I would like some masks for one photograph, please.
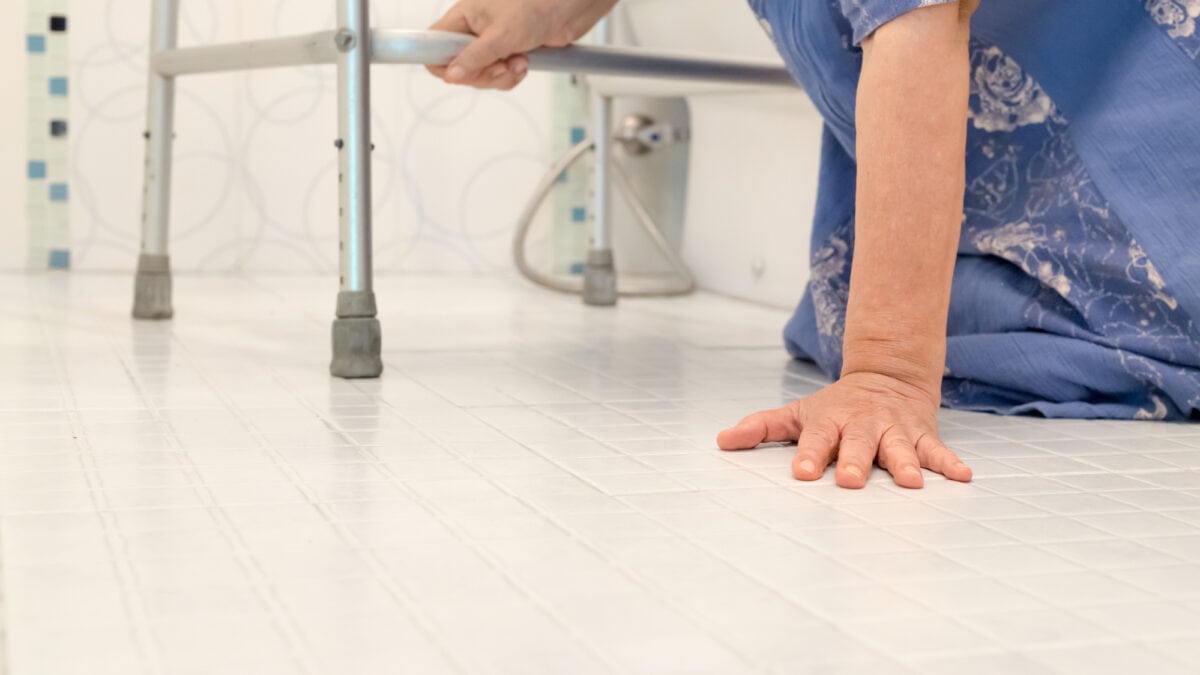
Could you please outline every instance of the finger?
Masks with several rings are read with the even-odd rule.
[[[922,466],[943,475],[949,479],[961,482],[968,482],[972,480],[973,472],[957,455],[933,436],[927,434],[917,441],[916,448],[917,456]]]
[[[528,56],[524,54],[519,54],[509,58],[506,62],[512,72],[522,76],[529,71],[529,66],[530,64]]]
[[[506,78],[509,73],[508,68],[505,62],[501,61],[490,66],[484,69],[478,81],[474,83],[474,86],[485,88],[494,88]]]
[[[873,466],[879,443],[879,436],[861,427],[855,427],[844,432],[839,442],[836,475],[836,481],[839,486],[852,489],[859,489],[865,486]]]
[[[509,91],[516,87],[524,78],[527,73],[526,65],[518,62],[514,65],[510,60],[500,62],[486,69],[481,80],[471,85],[483,89],[493,89],[505,91]]]
[[[507,70],[507,74],[502,85],[496,88],[506,91],[510,91],[520,84],[527,77],[529,66],[529,62],[527,57],[523,55],[520,55],[509,58],[504,62]]]
[[[804,481],[814,481],[820,479],[834,456],[837,448],[839,435],[836,426],[830,423],[818,424],[802,429],[796,454],[793,460],[792,469],[794,477]]]
[[[464,14],[455,5],[444,16],[431,26],[431,30],[471,34],[472,30]],[[431,74],[440,79],[445,80],[448,64],[425,66]]]
[[[462,10],[459,5],[456,4],[449,9],[440,19],[430,26],[430,30],[464,33],[471,33],[472,31],[466,15]]]
[[[481,89],[498,89],[506,91],[513,89],[524,81],[529,71],[528,58],[514,65],[515,57],[501,62],[485,70],[481,77],[470,82],[457,82],[451,83],[446,77],[446,66],[427,66],[425,69],[438,78],[449,84],[464,84]]]
[[[502,91],[510,91],[516,88],[525,78],[525,73],[516,73],[510,72],[502,78],[502,82],[495,87],[495,88]]]
[[[486,88],[504,91],[510,91],[520,82],[520,78],[505,67],[501,74],[488,84]]]
[[[759,412],[745,418],[737,426],[721,431],[717,438],[718,447],[726,451],[751,449],[765,442],[779,442],[799,439],[801,428],[794,407],[788,407]]]
[[[509,60],[509,80],[510,84],[503,89],[507,91],[515,89],[518,84],[521,84],[529,73],[529,60],[523,56],[515,56]]]
[[[505,62],[499,62],[484,69],[477,78],[469,81],[457,82],[451,82],[454,84],[468,86],[479,89],[506,89],[516,84]]]
[[[505,60],[519,51],[517,47],[519,35],[516,30],[502,28],[494,23],[467,46],[449,65],[445,74],[449,81],[457,83],[468,83],[478,78],[483,70],[494,64]]]
[[[898,427],[892,426],[882,437],[879,446],[879,464],[890,472],[896,485],[903,488],[918,489],[923,487],[924,480],[914,444]]]

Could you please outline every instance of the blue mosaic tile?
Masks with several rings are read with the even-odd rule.
[[[56,249],[49,251],[49,267],[52,269],[69,269],[70,265],[70,250]]]
[[[45,179],[47,174],[47,166],[45,162],[41,161],[29,161],[27,165],[27,177],[32,180]]]
[[[64,183],[56,183],[50,185],[50,200],[53,202],[64,202],[68,201],[69,194],[68,185]]]
[[[68,79],[64,77],[49,78],[49,94],[52,96],[62,96],[64,97],[68,95]]]
[[[28,53],[45,53],[46,49],[46,40],[44,35],[27,35],[26,40],[26,48]]]

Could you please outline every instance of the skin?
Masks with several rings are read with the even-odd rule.
[[[431,29],[471,34],[478,37],[446,67],[429,67],[430,72],[448,83],[465,85],[486,89],[511,90],[524,79],[528,71],[528,60],[523,54],[539,47],[564,47],[580,39],[614,7],[618,0],[460,0]]]
[[[937,421],[946,348],[945,335],[952,278],[962,221],[969,84],[969,22],[979,0],[964,0],[914,10],[883,26],[863,42],[863,67],[858,92],[856,119],[858,169],[854,259],[845,329],[843,374],[836,383],[784,407],[755,413],[718,435],[717,444],[726,451],[748,450],[767,442],[797,442],[792,474],[803,481],[817,480],[836,461],[836,483],[844,488],[864,488],[875,463],[887,470],[897,485],[910,489],[924,486],[923,468],[957,481],[970,481],[973,472],[940,440]],[[529,68],[523,53],[540,46],[565,46],[582,36],[615,4],[615,0],[461,0],[434,28],[478,35],[478,39],[446,68],[431,68],[431,72],[451,83],[506,90],[518,85]]]

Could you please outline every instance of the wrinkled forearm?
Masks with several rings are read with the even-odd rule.
[[[961,226],[965,175],[966,120],[969,91],[969,7],[951,4],[918,9],[884,26],[864,43],[864,64],[860,82],[856,114],[858,179],[854,259],[845,334],[843,374],[878,371],[917,385],[938,401],[945,358],[945,334],[951,284]]]

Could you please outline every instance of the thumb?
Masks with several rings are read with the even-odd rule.
[[[479,77],[485,69],[522,51],[515,31],[492,24],[455,57],[446,70],[447,79],[454,82],[470,82]]]
[[[799,438],[800,427],[795,410],[789,407],[756,413],[744,419],[736,426],[719,433],[717,440],[718,446],[723,450],[744,450],[751,449],[765,442],[793,441]]]

